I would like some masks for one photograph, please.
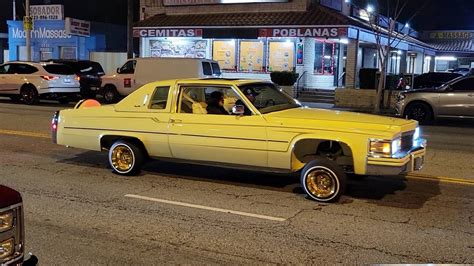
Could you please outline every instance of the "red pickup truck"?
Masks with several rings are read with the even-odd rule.
[[[25,258],[25,235],[24,226],[23,203],[20,193],[8,187],[0,185],[0,265],[36,265],[39,260],[31,254],[27,260]]]

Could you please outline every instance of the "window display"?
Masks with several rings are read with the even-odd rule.
[[[275,41],[271,41],[269,44],[269,64],[268,69],[271,73],[271,71],[293,71],[294,65],[294,60],[295,46],[294,42],[290,41],[279,42]]]
[[[207,40],[193,40],[181,39],[177,40],[167,39],[162,40],[149,40],[150,48],[150,57],[173,57],[196,58],[206,58],[207,48]]]
[[[259,72],[264,71],[264,45],[263,41],[241,41],[240,44],[240,71],[249,71],[247,72],[257,71]]]
[[[336,43],[320,40],[316,40],[315,47],[315,64],[314,66],[315,74],[326,75],[334,75],[336,66],[336,55],[337,45]]]
[[[213,41],[213,60],[217,61],[222,69],[227,70],[236,70],[236,61],[235,56],[236,46],[236,42],[233,40],[227,40],[223,41]]]

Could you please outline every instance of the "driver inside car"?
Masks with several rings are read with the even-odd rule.
[[[259,94],[252,88],[246,88],[242,91],[249,101],[253,104],[255,103],[256,98]],[[244,115],[249,116],[247,115],[252,115],[252,111],[245,105],[243,101],[239,99],[239,100],[236,101],[235,105],[240,105],[244,106]]]

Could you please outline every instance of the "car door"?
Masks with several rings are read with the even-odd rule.
[[[128,60],[119,70],[117,76],[120,80],[119,82],[122,83],[118,87],[120,94],[125,95],[129,95],[129,94],[137,89],[137,83],[135,77],[135,70],[137,62],[136,60]]]
[[[445,91],[440,94],[440,101],[439,116],[474,116],[474,77],[467,77],[456,82],[447,87]]]
[[[7,94],[17,93],[16,92],[17,89],[13,86],[14,73],[13,75],[12,70],[13,72],[12,64],[5,64],[1,66],[0,67],[0,93]]]
[[[210,94],[214,91],[220,91],[225,95],[224,106],[229,113],[235,102],[240,98],[235,88],[230,86],[188,85],[181,85],[179,91],[176,112],[172,113],[170,118],[170,135],[169,140],[172,153],[174,158],[190,160],[262,167],[266,167],[268,163],[266,120],[260,115],[243,116],[228,114],[208,114],[206,100],[209,100]]]

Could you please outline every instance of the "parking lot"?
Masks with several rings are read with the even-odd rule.
[[[67,148],[52,144],[49,135],[50,119],[55,110],[71,107],[47,102],[36,106],[17,105],[1,97],[0,102],[0,141],[1,183],[21,191],[25,201],[27,248],[38,256],[41,264],[147,264],[168,263],[219,264],[257,264],[289,263],[293,264],[376,263],[472,263],[474,259],[474,162],[472,158],[474,127],[473,121],[449,120],[421,128],[428,141],[428,151],[425,168],[419,173],[404,177],[371,177],[358,181],[350,181],[346,193],[338,204],[321,204],[307,199],[299,184],[298,176],[276,175],[209,167],[153,161],[148,163],[140,176],[126,177],[115,175],[107,167],[107,155],[102,153]]]

